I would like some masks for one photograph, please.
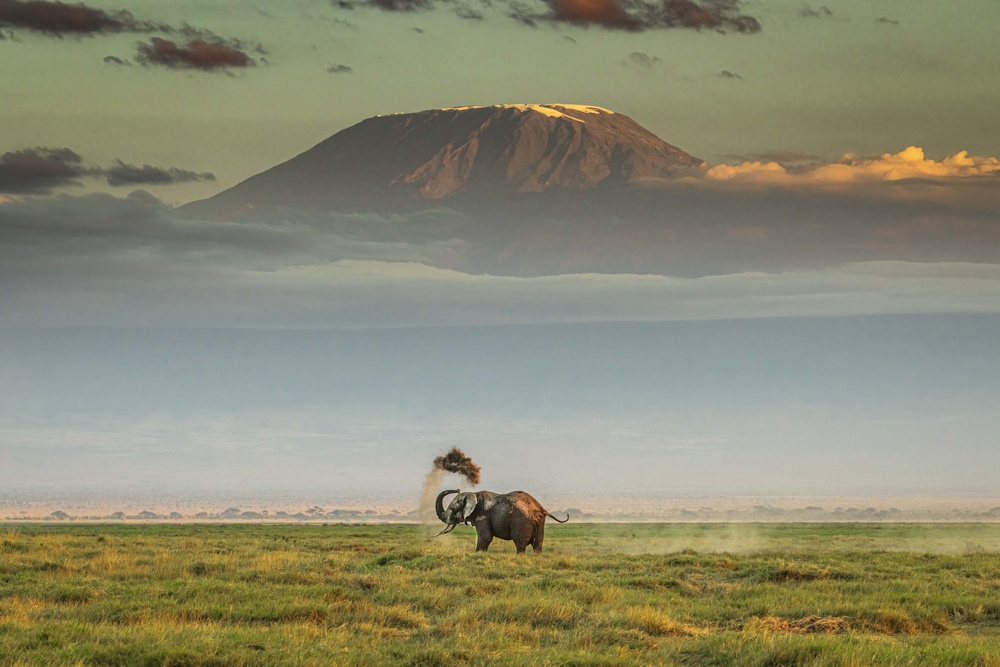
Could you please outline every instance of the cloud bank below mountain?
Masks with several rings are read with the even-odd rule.
[[[123,199],[100,195],[5,203],[0,208],[0,278],[6,287],[0,301],[0,317],[6,326],[205,326],[350,328],[380,326],[750,318],[805,315],[826,316],[888,313],[946,313],[1000,312],[1000,264],[962,260],[930,263],[880,260],[716,273],[694,277],[591,272],[523,277],[474,274],[436,266],[467,246],[457,235],[467,221],[454,212],[438,211],[391,217],[357,214],[312,221],[254,224],[177,220],[155,199],[137,194]]]

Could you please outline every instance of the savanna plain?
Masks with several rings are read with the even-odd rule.
[[[430,527],[411,525],[174,525],[37,523],[0,525],[0,665],[1000,665],[1000,524],[800,524],[572,524],[547,527],[544,553],[517,556],[510,542],[494,541],[489,553],[476,553],[470,527],[432,540]]]

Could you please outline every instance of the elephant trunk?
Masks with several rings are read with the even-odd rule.
[[[435,504],[435,510],[438,517],[442,522],[447,523],[447,519],[445,515],[443,502],[443,498],[447,495],[458,493],[458,489],[454,490],[444,490],[437,496]]]

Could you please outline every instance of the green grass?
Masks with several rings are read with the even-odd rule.
[[[547,527],[545,554],[516,556],[510,542],[495,541],[489,554],[475,554],[471,528],[432,540],[428,529],[416,526],[0,524],[0,665],[737,665],[1000,665],[1000,524],[573,524]]]

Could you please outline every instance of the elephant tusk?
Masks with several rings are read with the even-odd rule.
[[[456,524],[449,524],[449,525],[444,528],[444,529],[434,536],[432,537],[436,537],[451,532],[458,525]]]

